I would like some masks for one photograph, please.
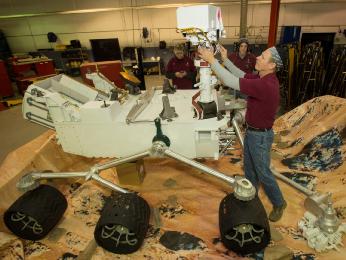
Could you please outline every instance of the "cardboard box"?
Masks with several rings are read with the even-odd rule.
[[[116,166],[117,176],[118,174],[119,183],[125,185],[139,185],[143,182],[145,175],[145,169],[143,159],[142,159],[135,162],[127,163],[122,164],[118,166]]]

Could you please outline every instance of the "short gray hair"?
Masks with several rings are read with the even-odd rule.
[[[279,53],[276,47],[273,46],[268,49],[271,53],[273,62],[276,64],[277,70],[281,70],[279,69],[283,68],[283,62]]]

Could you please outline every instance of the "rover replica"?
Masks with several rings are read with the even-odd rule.
[[[101,164],[96,164],[87,171],[62,173],[32,172],[22,176],[16,187],[26,193],[16,200],[4,214],[5,225],[16,235],[24,239],[39,240],[46,236],[62,217],[67,207],[67,201],[60,191],[49,185],[41,185],[39,180],[58,178],[85,178],[85,181],[93,180],[113,190],[115,194],[108,198],[94,232],[94,237],[98,245],[113,253],[128,254],[137,251],[142,244],[148,229],[150,212],[149,204],[139,195],[101,177],[100,172],[127,162],[132,162],[147,156],[161,157],[166,156],[182,162],[228,183],[233,190],[221,202],[219,208],[219,224],[221,241],[228,249],[243,255],[259,251],[267,246],[270,240],[270,228],[264,208],[251,183],[243,177],[236,178],[230,177],[193,160],[194,158],[205,157],[217,159],[227,146],[237,137],[243,144],[239,126],[244,122],[245,105],[227,100],[215,88],[217,80],[212,74],[209,64],[202,60],[196,60],[195,64],[199,68],[200,80],[192,90],[177,90],[167,85],[162,89],[151,88],[139,95],[132,95],[110,82],[99,73],[93,73],[87,76],[94,81],[95,88],[89,87],[61,74],[33,84],[26,90],[23,102],[23,114],[26,119],[55,130],[58,142],[65,152],[90,157],[101,157],[118,158]],[[209,5],[200,5],[177,8],[177,19],[178,29],[192,45],[217,49],[218,41],[224,34],[220,8]]]

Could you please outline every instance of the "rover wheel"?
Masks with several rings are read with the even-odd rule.
[[[4,221],[7,227],[16,235],[21,238],[31,240],[39,240],[46,236],[49,232],[59,221],[63,215],[67,207],[67,203],[66,199],[60,191],[53,187],[48,185],[41,185],[33,190],[27,192],[17,199],[4,214]]]
[[[141,245],[144,239],[148,229],[150,210],[149,206],[144,199],[133,193],[126,193],[117,195],[108,199],[102,211],[101,216],[95,228],[94,235],[96,241],[98,245],[111,252],[118,254],[128,254],[137,251]]]
[[[239,254],[244,255],[257,252],[265,248],[270,241],[270,229],[268,219],[264,208],[261,202],[257,196],[250,201],[242,201],[235,198],[233,194],[229,194],[221,201],[219,209],[219,223],[221,238],[221,240],[227,248]]]

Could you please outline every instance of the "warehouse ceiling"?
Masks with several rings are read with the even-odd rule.
[[[170,4],[166,4],[166,1],[158,0],[133,0],[129,1],[121,0],[116,1],[112,0],[101,0],[97,1],[79,0],[62,0],[58,1],[52,0],[48,1],[34,0],[27,1],[19,0],[2,0],[0,4],[0,19],[4,19],[24,17],[43,16],[60,14],[58,15],[70,14],[87,13],[106,12],[110,11],[135,10],[150,9],[173,8],[184,6],[202,4],[211,4],[219,6],[226,6],[236,4],[240,4],[240,1],[235,0],[227,1],[217,1],[213,2],[200,0],[193,1],[195,0],[180,2],[182,1],[170,1]],[[339,3],[346,2],[343,0],[281,0],[281,4],[317,3]],[[248,5],[259,4],[270,4],[272,0],[249,0]]]

